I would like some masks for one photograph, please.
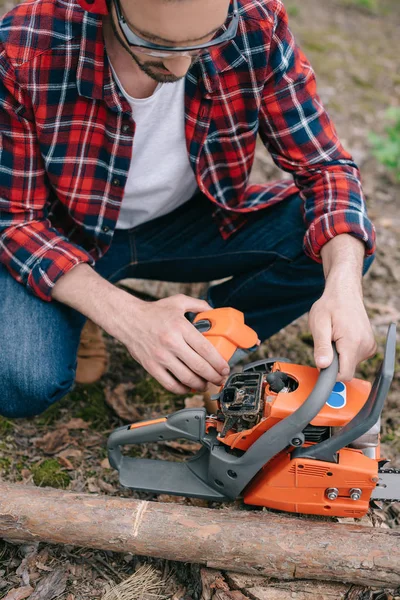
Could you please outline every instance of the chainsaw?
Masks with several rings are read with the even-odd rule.
[[[110,465],[119,472],[120,485],[133,490],[200,498],[211,501],[224,502],[241,498],[245,504],[295,513],[359,518],[366,514],[370,504],[379,501],[400,501],[400,471],[382,468],[388,461],[380,456],[380,416],[394,375],[396,344],[396,326],[391,324],[388,331],[383,361],[373,384],[357,378],[345,383],[338,382],[338,356],[333,343],[334,359],[330,366],[320,371],[313,367],[294,364],[284,358],[269,358],[248,364],[239,372],[232,372],[216,396],[216,413],[207,415],[205,407],[183,409],[164,417],[120,427],[110,434],[108,441],[108,454]],[[245,324],[243,314],[233,308],[221,308],[199,314],[192,323],[215,347],[228,362],[238,350],[254,349],[259,342],[256,333]],[[183,439],[201,443],[201,449],[186,461],[182,462],[136,458],[122,453],[121,447],[153,442]]]

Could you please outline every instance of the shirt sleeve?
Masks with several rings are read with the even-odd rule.
[[[376,241],[375,229],[368,217],[358,169],[351,156],[342,147],[334,127],[317,94],[315,75],[310,63],[297,45],[289,28],[287,14],[281,0],[276,0],[273,4],[273,26],[270,32],[270,52],[267,76],[261,105],[259,133],[264,144],[271,154],[274,161],[281,169],[292,174],[304,203],[304,216],[307,228],[304,240],[304,251],[314,260],[321,262],[320,252],[323,245],[337,235],[344,233],[351,234],[365,243],[367,256],[374,253]]]
[[[0,261],[9,271],[14,278],[26,286],[28,291],[45,301],[51,301],[51,292],[57,280],[77,264],[85,262],[94,265],[94,260],[88,252],[70,241],[52,226],[47,216],[49,198],[51,191],[46,179],[45,167],[37,139],[33,109],[29,96],[19,84],[15,72],[7,59],[4,49],[0,46]]]

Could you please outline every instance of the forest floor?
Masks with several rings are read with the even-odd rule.
[[[337,128],[342,141],[360,166],[370,214],[377,228],[379,254],[364,284],[366,306],[380,347],[377,356],[359,366],[358,376],[372,380],[381,359],[387,328],[390,322],[400,320],[400,187],[391,175],[373,158],[368,140],[368,132],[383,133],[385,124],[385,113],[388,107],[400,105],[400,81],[399,44],[400,12],[397,0],[379,0],[377,11],[360,8],[362,2],[354,0],[286,0],[292,28],[316,71],[320,95]],[[122,490],[118,483],[117,473],[109,468],[106,450],[107,437],[112,430],[129,420],[154,418],[184,407],[194,401],[168,394],[136,364],[119,343],[107,337],[111,358],[110,370],[100,383],[90,386],[78,386],[65,398],[37,418],[14,420],[0,419],[0,477],[5,481],[61,487],[72,491],[133,497],[201,506],[213,506],[209,502],[168,496],[159,497]],[[108,597],[150,600],[159,597],[187,600],[200,598],[202,585],[199,566],[145,558],[128,554],[49,544],[16,544],[0,539],[0,598],[19,600],[23,598],[72,600],[101,599],[111,587],[124,581],[136,573],[129,595]],[[252,359],[283,354],[296,363],[312,365],[312,342],[305,316],[263,344]],[[400,468],[400,364],[398,351],[397,372],[382,418],[383,455]],[[255,182],[281,176],[260,144],[252,176]],[[181,444],[164,446],[152,444],[142,450],[141,456],[179,459],[191,455]],[[351,589],[339,592],[333,597],[383,600],[397,595],[394,590]],[[398,527],[400,523],[400,503],[376,515],[381,527]],[[147,576],[139,567],[151,565],[157,592],[140,595]],[[242,598],[269,598],[266,592],[258,597],[248,580]],[[229,594],[229,583],[219,580],[220,598],[236,598]],[[218,584],[214,590],[202,591],[205,599],[217,593]],[[12,6],[0,2],[3,13]],[[318,598],[318,594],[310,594],[306,598]]]

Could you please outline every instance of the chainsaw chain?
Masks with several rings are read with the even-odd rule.
[[[378,469],[378,474],[382,473],[382,474],[386,473],[395,474],[400,474],[400,469],[393,468],[390,468],[386,469]],[[400,499],[399,498],[389,499],[385,498],[385,499],[374,498],[373,501],[378,501],[390,503],[396,503],[400,501]]]

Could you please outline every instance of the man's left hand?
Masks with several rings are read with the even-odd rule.
[[[348,290],[344,295],[342,289],[339,294],[325,291],[323,295],[312,307],[309,318],[309,326],[314,339],[314,355],[317,368],[324,368],[330,365],[333,359],[332,342],[334,340],[339,356],[339,366],[338,381],[349,381],[354,377],[355,369],[360,362],[374,355],[377,347],[367,313],[360,292]]]
[[[365,248],[361,241],[347,234],[337,236],[323,246],[321,253],[326,280],[325,290],[321,298],[312,306],[309,317],[309,326],[314,339],[314,355],[317,368],[325,368],[330,365],[333,359],[332,342],[334,340],[339,356],[339,366],[338,381],[349,381],[353,378],[357,365],[362,361],[374,355],[377,347],[371,325],[363,302],[362,283],[361,273]]]

